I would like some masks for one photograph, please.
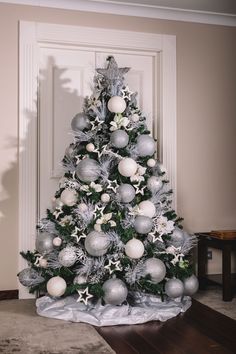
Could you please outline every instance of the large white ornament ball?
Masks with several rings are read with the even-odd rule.
[[[100,174],[100,166],[98,162],[96,160],[88,158],[85,158],[78,163],[76,170],[77,177],[82,181],[85,182],[93,182],[97,180],[99,178]]]
[[[147,163],[148,167],[152,167],[151,168],[155,166],[156,164],[156,160],[154,159],[148,159]]]
[[[89,128],[90,124],[88,116],[85,113],[81,112],[77,114],[76,114],[72,120],[71,122],[71,126],[72,130],[77,131],[81,131],[85,129],[85,128]]]
[[[166,272],[166,268],[164,263],[160,259],[154,258],[150,258],[146,260],[144,264],[144,274],[147,275],[149,274],[151,277],[151,281],[155,283],[159,283],[160,282],[165,278]]]
[[[118,279],[110,279],[106,281],[105,281],[102,287],[104,292],[104,294],[103,298],[106,304],[119,305],[123,303],[126,300],[128,292],[127,288],[125,284],[122,280]]]
[[[144,253],[144,247],[143,243],[139,240],[135,238],[133,238],[126,243],[125,248],[125,252],[127,256],[133,259],[138,259],[142,257]]]
[[[48,292],[50,296],[55,297],[59,297],[63,295],[65,293],[67,285],[65,281],[62,277],[58,276],[54,276],[56,277],[52,277],[47,283],[47,292]]]
[[[142,234],[146,234],[150,232],[153,226],[153,222],[151,218],[149,217],[140,215],[135,218],[134,224],[134,228],[137,233]]]
[[[184,285],[184,295],[192,296],[194,294],[198,291],[199,286],[199,282],[197,277],[194,274],[189,277],[184,279],[183,283]]]
[[[147,188],[152,192],[157,192],[162,188],[163,184],[163,183],[160,179],[160,178],[156,176],[152,176],[148,178],[147,183]]]
[[[165,285],[165,293],[171,298],[177,298],[183,295],[184,291],[184,286],[182,281],[178,279],[171,279],[167,281]]]
[[[77,258],[76,252],[74,247],[70,247],[68,246],[61,250],[58,255],[58,259],[61,265],[65,267],[69,267],[72,266],[76,262]]]
[[[136,173],[137,169],[137,163],[131,158],[124,158],[119,162],[118,166],[118,170],[121,175],[126,177],[130,177],[134,175]]]
[[[78,195],[76,191],[71,189],[64,189],[61,194],[60,198],[63,203],[64,204],[68,206],[72,206],[76,204],[78,197]]]
[[[123,148],[127,146],[129,141],[129,137],[127,133],[123,130],[115,130],[115,131],[111,133],[110,137],[110,141],[113,146],[117,148]]]
[[[151,136],[143,134],[144,135],[139,135],[137,139],[137,147],[139,155],[143,157],[146,156],[152,156],[154,153],[156,149],[156,144],[154,140]]]
[[[110,195],[106,193],[103,193],[101,196],[101,201],[104,203],[108,203],[110,200]]]
[[[59,237],[55,237],[53,240],[53,245],[57,247],[59,247],[62,243],[62,239]]]
[[[156,209],[155,204],[148,200],[146,200],[139,203],[139,208],[142,215],[152,218],[155,216],[156,212]]]
[[[79,285],[87,283],[87,277],[83,275],[76,275],[73,281],[74,284],[81,284]]]
[[[49,233],[45,232],[39,232],[36,237],[36,241],[35,246],[36,250],[41,254],[47,254],[49,253],[54,249],[53,240],[55,236]]]
[[[135,195],[135,190],[133,186],[129,184],[124,184],[126,183],[122,184],[121,184],[117,190],[118,199],[123,203],[129,203],[134,199],[136,194]]]
[[[110,98],[108,102],[108,108],[110,112],[115,113],[123,113],[126,108],[126,103],[124,99],[122,97],[118,96],[114,96]]]
[[[108,237],[105,233],[96,231],[93,231],[89,233],[85,239],[85,248],[86,250],[90,255],[98,257],[103,255],[107,252],[108,246],[109,248],[110,242]]]
[[[95,147],[93,143],[88,143],[86,146],[86,150],[89,152],[93,152],[95,149]]]

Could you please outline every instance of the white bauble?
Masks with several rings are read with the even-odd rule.
[[[148,167],[152,167],[151,168],[155,166],[156,164],[156,160],[154,159],[148,159],[147,163]]]
[[[36,237],[35,247],[38,252],[43,255],[43,254],[47,254],[51,252],[53,249],[54,248],[53,243],[54,235],[46,232],[39,232]]]
[[[155,216],[156,212],[156,208],[154,204],[150,201],[149,200],[145,200],[145,201],[140,202],[139,207],[141,214],[148,217],[153,218]]]
[[[102,287],[104,294],[103,298],[106,304],[119,305],[123,303],[126,300],[128,293],[127,287],[123,281],[119,279],[110,279],[106,281],[105,281]]]
[[[87,283],[87,277],[83,275],[76,275],[73,281],[74,284],[83,284]]]
[[[119,186],[117,190],[117,197],[120,202],[125,203],[129,203],[134,199],[136,194],[135,195],[135,190],[133,186],[129,184],[124,183]]]
[[[79,162],[76,168],[76,174],[79,179],[84,182],[92,182],[96,181],[99,177],[101,172],[99,163],[95,160],[90,158],[85,158]]]
[[[129,137],[127,133],[123,130],[118,129],[111,133],[110,137],[110,141],[113,146],[117,148],[123,148],[127,146],[129,141]]]
[[[134,223],[134,228],[137,233],[142,234],[146,234],[150,232],[153,226],[153,221],[150,217],[139,215],[141,216],[136,216]]]
[[[139,135],[137,139],[137,148],[139,155],[143,157],[148,156],[152,156],[154,153],[156,149],[156,144],[154,140],[151,136],[144,134],[140,135]]]
[[[59,276],[54,276],[56,277],[52,277],[47,283],[47,292],[48,292],[50,296],[55,297],[59,297],[63,295],[65,293],[67,285],[64,279]]]
[[[151,281],[155,283],[158,283],[162,281],[165,277],[166,273],[166,269],[165,265],[160,259],[154,258],[150,258],[146,260],[144,264],[144,275],[148,275],[148,273],[151,277]]]
[[[76,191],[71,189],[64,189],[61,194],[60,198],[63,203],[64,204],[68,206],[72,206],[76,204],[78,197],[78,195]]]
[[[77,259],[77,256],[75,248],[73,247],[68,246],[61,250],[58,255],[58,260],[62,266],[67,267],[73,266]]]
[[[187,278],[185,278],[183,282],[184,286],[184,295],[186,295],[191,296],[197,292],[199,286],[199,282],[197,277],[193,274],[193,275]]]
[[[132,120],[130,121],[137,122],[138,122],[140,118],[141,117],[137,114],[133,114],[130,119]]]
[[[72,120],[71,122],[71,126],[72,130],[77,131],[81,131],[85,129],[85,128],[89,128],[90,126],[89,118],[85,113],[81,112],[77,114],[76,114]]]
[[[88,253],[93,256],[100,257],[98,256],[103,256],[107,251],[110,245],[110,242],[108,237],[105,233],[96,231],[93,231],[89,233],[85,239],[85,248]]]
[[[125,248],[125,252],[127,256],[133,259],[138,259],[142,257],[144,253],[144,247],[143,243],[139,240],[135,238],[133,238],[126,243]]]
[[[108,102],[108,108],[110,112],[117,113],[123,113],[126,108],[126,103],[124,99],[122,97],[118,96],[114,96],[110,98]]]
[[[159,179],[160,178],[156,176],[152,176],[148,178],[147,183],[147,188],[152,192],[157,192],[162,188],[163,184],[163,182]]]
[[[79,213],[80,212],[84,212],[88,211],[88,206],[84,203],[80,203],[78,206]]]
[[[171,298],[177,298],[183,295],[184,291],[184,286],[182,281],[178,279],[171,279],[167,281],[165,285],[165,293]]]
[[[53,245],[57,247],[59,247],[62,243],[62,239],[59,237],[55,237],[53,240]]]
[[[89,142],[86,146],[86,150],[89,152],[93,152],[95,149],[95,148],[94,144],[90,143]]]
[[[40,259],[39,260],[39,266],[43,268],[47,268],[48,263],[46,259],[42,258]]]
[[[104,203],[108,203],[110,200],[110,195],[106,193],[103,193],[101,196],[101,201]]]
[[[134,175],[136,173],[137,169],[137,163],[131,158],[124,158],[119,162],[118,166],[118,170],[121,175],[126,177],[130,177]]]

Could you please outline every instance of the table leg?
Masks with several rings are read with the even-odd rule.
[[[200,290],[204,290],[206,289],[207,281],[206,276],[207,258],[207,246],[205,242],[200,237],[198,244],[198,270],[199,288]]]
[[[231,301],[232,299],[231,279],[231,246],[227,244],[226,243],[223,247],[222,254],[222,267],[223,289],[223,301]]]

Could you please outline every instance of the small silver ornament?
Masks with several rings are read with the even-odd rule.
[[[155,193],[156,192],[157,192],[162,188],[163,184],[163,183],[160,179],[160,178],[156,176],[152,176],[148,178],[147,183],[147,187],[150,191]]]
[[[42,258],[40,259],[39,260],[39,266],[43,268],[47,268],[48,264],[47,259]]]
[[[98,162],[96,160],[88,158],[84,158],[86,159],[81,160],[77,166],[76,170],[76,174],[79,179],[84,182],[93,182],[97,180],[99,178],[100,174],[100,166]]]
[[[123,130],[120,130],[120,129],[111,133],[110,137],[110,141],[113,146],[117,148],[122,148],[126,147],[129,141],[129,137],[127,133]]]
[[[77,114],[76,114],[72,120],[71,122],[71,126],[72,130],[77,131],[81,131],[85,129],[90,127],[89,119],[88,117],[85,113],[81,112]]]
[[[137,233],[142,234],[146,234],[150,232],[153,226],[153,222],[152,219],[146,216],[144,216],[140,215],[135,218],[134,225],[134,229],[135,229]]]
[[[171,239],[172,240],[168,241],[176,247],[181,247],[183,244],[185,238],[184,235],[184,231],[179,228],[176,227],[173,232],[171,236]]]
[[[103,298],[106,304],[119,305],[123,303],[126,300],[128,292],[127,288],[125,284],[122,280],[114,278],[113,280],[113,278],[104,282],[104,283],[102,287],[104,294]]]
[[[133,186],[129,184],[122,184],[118,187],[117,192],[117,196],[119,201],[123,203],[129,203],[134,199],[136,194],[135,195],[135,190]]]
[[[151,136],[143,134],[144,135],[139,135],[137,139],[137,148],[139,155],[143,157],[146,156],[152,156],[154,153],[156,149],[156,144],[154,140]]]
[[[76,263],[77,257],[76,252],[74,247],[72,247],[68,246],[61,250],[58,255],[58,259],[61,265],[65,267],[69,267],[73,265],[74,265],[75,261]]]
[[[199,282],[197,277],[193,274],[193,275],[187,278],[185,278],[183,282],[184,286],[184,295],[186,295],[191,296],[197,292],[199,286]]]
[[[20,282],[23,286],[30,287],[35,286],[41,283],[45,280],[35,269],[31,268],[25,268],[18,274],[18,278]]]
[[[108,203],[110,200],[110,195],[106,193],[103,193],[101,196],[101,201],[104,203]]]
[[[87,283],[87,277],[83,275],[76,275],[73,281],[74,284],[79,284],[79,285]]]
[[[145,275],[149,274],[151,277],[151,281],[155,283],[159,283],[160,282],[165,278],[166,272],[166,268],[164,263],[160,259],[154,258],[150,258],[146,260],[144,264],[144,275]]]
[[[165,285],[165,293],[171,298],[177,298],[183,295],[184,291],[184,286],[182,281],[178,279],[171,279],[167,281]]]
[[[53,249],[54,247],[53,243],[54,235],[46,232],[39,232],[36,237],[36,240],[35,247],[38,252],[43,255],[46,254],[50,253]]]
[[[86,250],[90,255],[98,257],[103,255],[107,252],[109,245],[110,247],[110,242],[108,237],[105,233],[96,231],[93,231],[89,233],[85,239],[85,248]]]

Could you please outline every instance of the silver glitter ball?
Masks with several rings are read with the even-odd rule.
[[[143,157],[146,156],[152,156],[154,153],[156,149],[156,144],[154,140],[151,136],[143,134],[144,135],[139,135],[137,139],[137,147],[139,155]]]
[[[79,179],[84,182],[93,182],[95,181],[99,178],[100,174],[100,166],[98,162],[96,160],[88,158],[85,158],[78,163],[76,170],[76,174]]]
[[[74,247],[66,247],[60,251],[58,255],[58,259],[61,265],[65,267],[69,267],[73,265],[74,265],[75,261],[76,263],[77,257],[76,252]]]
[[[123,148],[127,145],[129,141],[129,137],[127,133],[123,130],[117,130],[113,132],[112,132],[110,136],[110,140],[112,145],[117,148]]]
[[[137,233],[142,234],[146,234],[150,232],[153,226],[153,222],[151,218],[146,216],[137,216],[135,219],[134,224],[134,228]]]
[[[198,279],[194,274],[189,277],[184,279],[183,283],[184,285],[184,295],[192,296],[194,294],[198,291],[199,283]]]
[[[160,259],[154,258],[148,258],[144,263],[144,275],[150,274],[152,282],[157,283],[161,282],[165,277],[166,273],[166,268],[164,263]]]
[[[119,201],[123,203],[130,203],[135,197],[135,190],[133,186],[129,184],[122,184],[118,187],[117,192],[117,196]]]
[[[165,293],[171,298],[177,298],[183,295],[184,291],[184,285],[182,281],[178,279],[171,279],[167,281],[165,285]]]
[[[147,183],[147,187],[150,191],[155,193],[156,192],[157,192],[162,188],[163,184],[163,183],[160,179],[160,178],[156,176],[152,176],[148,178]]]
[[[81,284],[79,285],[87,283],[87,277],[83,275],[76,275],[73,281],[73,284]]]
[[[176,247],[180,247],[182,246],[185,239],[184,235],[184,231],[179,228],[175,228],[171,236],[171,241],[170,239],[169,243],[174,245]]]
[[[46,254],[50,253],[53,249],[54,247],[53,243],[54,235],[46,232],[39,232],[36,237],[36,240],[35,247],[38,252],[43,255]]]
[[[108,237],[105,233],[96,231],[92,231],[86,236],[85,241],[85,248],[86,250],[90,255],[98,257],[103,255],[106,254],[107,250],[110,245],[110,242]]]
[[[128,292],[127,288],[125,284],[122,280],[114,278],[115,279],[110,279],[104,282],[102,288],[104,292],[104,294],[103,298],[106,304],[119,305],[123,303],[126,300]]]
[[[41,283],[45,280],[35,269],[31,268],[25,268],[18,274],[18,278],[21,284],[24,286],[28,287],[35,286]]]
[[[88,117],[85,113],[81,112],[77,114],[76,114],[72,120],[71,122],[71,126],[72,130],[77,131],[81,131],[85,129],[85,128],[89,128],[90,126],[89,118]]]

